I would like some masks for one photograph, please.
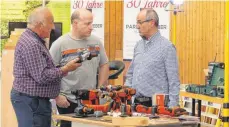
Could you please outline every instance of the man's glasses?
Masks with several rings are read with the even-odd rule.
[[[146,19],[148,20],[141,21],[137,21],[137,24],[141,25],[146,22],[148,22],[154,19]]]

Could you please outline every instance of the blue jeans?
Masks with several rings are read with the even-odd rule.
[[[51,127],[51,112],[52,112],[51,108],[51,104],[48,98],[35,97],[27,95],[23,93],[21,93],[13,89],[11,91],[11,100],[14,110],[15,111],[18,123],[18,127]]]

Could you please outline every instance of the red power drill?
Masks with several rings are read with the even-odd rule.
[[[187,114],[186,110],[182,108],[178,107],[170,108],[162,106],[155,106],[149,107],[142,105],[138,104],[140,105],[133,105],[133,108],[136,112],[143,113],[151,114],[155,115],[155,113],[158,114],[160,114],[172,116],[178,116],[182,115]]]
[[[134,94],[135,96],[136,90],[128,87],[123,87],[121,90],[109,92],[107,95],[111,97],[114,101],[114,103],[112,109],[117,111],[117,110],[121,112],[121,116],[125,116],[132,115],[131,108],[130,104],[129,106],[128,103],[131,104],[131,98]]]

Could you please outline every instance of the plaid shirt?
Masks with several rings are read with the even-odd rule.
[[[44,41],[35,33],[29,29],[26,29],[26,30],[21,36],[19,39],[15,49],[14,66],[14,77],[13,88],[19,92],[27,94],[31,96],[36,96],[43,97],[54,98],[59,94],[60,88],[60,81],[62,77],[62,71],[58,68],[56,68],[49,53],[49,51],[45,46],[45,41]]]
[[[126,80],[125,85],[130,86],[136,89],[137,93],[136,92],[136,97],[142,97],[140,96],[151,97],[156,93],[161,94],[169,94],[170,103],[169,104],[170,107],[175,106],[177,106],[179,101],[179,89],[180,81],[179,83],[178,65],[178,61],[176,55],[176,50],[173,44],[170,42],[165,38],[161,36],[159,32],[157,32],[148,40],[143,39],[138,42],[135,47],[133,59],[130,66],[126,76]]]

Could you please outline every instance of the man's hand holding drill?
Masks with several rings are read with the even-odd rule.
[[[75,58],[77,59],[74,59],[70,61],[65,65],[62,67],[61,66],[61,70],[64,74],[68,74],[67,73],[75,70],[82,65],[80,64],[82,63],[77,63],[78,60],[79,62],[79,58]]]

